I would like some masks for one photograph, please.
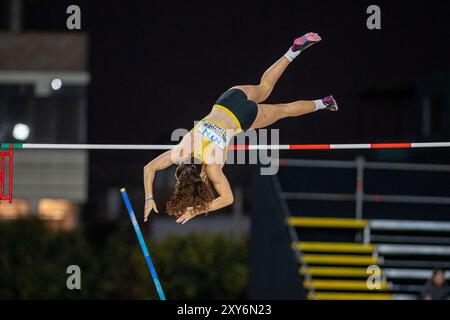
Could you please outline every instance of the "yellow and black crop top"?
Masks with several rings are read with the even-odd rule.
[[[227,131],[222,124],[217,121],[210,119],[204,119],[197,123],[193,130],[200,132],[203,136],[201,144],[193,151],[192,155],[200,160],[204,163],[207,156],[208,147],[213,143],[219,148],[226,151],[228,144],[231,138],[231,134],[227,133]]]

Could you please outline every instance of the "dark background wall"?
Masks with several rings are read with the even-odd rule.
[[[287,71],[269,101],[278,102],[319,97],[334,93],[343,107],[339,115],[314,115],[301,119],[289,119],[275,126],[283,129],[285,140],[318,141],[362,140],[368,137],[403,138],[414,135],[413,130],[395,132],[392,127],[399,125],[390,121],[387,113],[382,124],[367,121],[370,110],[361,113],[357,111],[366,107],[359,100],[361,95],[377,88],[379,94],[395,99],[391,94],[400,88],[406,90],[423,73],[448,71],[450,50],[445,40],[450,37],[450,30],[447,15],[449,8],[445,2],[377,1],[382,10],[382,30],[371,31],[366,28],[366,7],[373,2],[363,1],[288,1],[283,3],[254,1],[228,1],[221,3],[165,1],[131,2],[112,1],[106,6],[92,5],[89,9],[89,29],[91,36],[91,70],[94,76],[91,88],[90,138],[95,142],[116,141],[153,143],[166,142],[173,128],[191,126],[193,121],[206,113],[217,96],[231,85],[242,83],[256,83],[264,70],[287,50],[293,38],[311,30],[318,31],[324,39],[321,44],[305,52]],[[361,129],[354,120],[362,120],[370,127],[365,136],[360,136]],[[119,129],[133,128],[125,133]],[[102,125],[107,117],[109,125]],[[324,133],[333,130],[333,135]],[[401,115],[407,118],[407,111]]]
[[[92,78],[89,94],[89,143],[169,143],[172,130],[176,128],[190,128],[194,121],[205,115],[219,94],[234,84],[258,83],[261,73],[287,50],[293,38],[312,30],[322,34],[323,42],[303,53],[288,69],[268,101],[273,103],[322,97],[331,93],[338,99],[342,110],[337,114],[319,113],[296,119],[288,119],[272,126],[280,129],[281,143],[321,143],[395,141],[421,140],[420,126],[421,116],[417,85],[417,79],[428,74],[444,74],[450,72],[450,47],[444,39],[449,39],[448,5],[442,1],[376,1],[382,11],[382,30],[371,31],[366,28],[366,8],[372,1],[287,1],[283,2],[249,1],[204,2],[158,1],[145,2],[129,1],[111,1],[106,5],[100,6],[91,2],[87,5],[90,40],[90,66]],[[91,198],[101,193],[103,186],[140,181],[142,167],[157,153],[113,153],[101,152],[92,154],[91,181]],[[225,169],[232,182],[247,185],[250,178],[248,166],[234,166]],[[328,153],[313,152],[288,154],[295,157],[330,157]],[[440,130],[437,138],[444,140],[450,138],[450,131]],[[337,152],[333,156],[354,158],[355,152]]]
[[[289,68],[267,102],[281,102],[322,97],[331,93],[338,99],[341,109],[337,114],[321,112],[296,119],[288,119],[272,126],[281,129],[281,143],[321,143],[429,140],[449,140],[450,98],[440,97],[449,92],[450,46],[449,4],[445,1],[348,1],[226,1],[220,2],[192,1],[71,1],[27,0],[24,7],[24,30],[48,30],[65,32],[66,8],[69,4],[79,4],[82,12],[82,28],[89,33],[89,69],[93,78],[89,88],[88,143],[170,143],[170,134],[174,128],[190,128],[194,121],[206,114],[218,95],[231,86],[237,84],[256,83],[264,70],[287,50],[293,38],[309,31],[315,31],[323,35],[322,43],[304,52]],[[90,195],[94,201],[109,185],[134,184],[141,179],[141,168],[157,154],[153,152],[100,152],[91,154]],[[369,157],[382,157],[423,161],[448,161],[448,153],[427,150],[410,153],[367,153]],[[422,95],[432,95],[437,110],[433,114],[433,131],[430,137],[421,136],[421,99]],[[366,7],[372,4],[381,6],[382,30],[369,31],[366,27]],[[250,174],[247,166],[233,166],[225,169],[233,182],[248,185]],[[330,153],[314,152],[295,152],[288,156],[322,158],[330,157]],[[356,152],[335,152],[332,157],[355,158]],[[7,26],[2,16],[0,27]]]
[[[280,206],[278,196],[275,192],[271,176],[261,176],[258,168],[252,169],[253,175],[253,187],[251,193],[252,205],[249,257],[249,280],[248,299],[288,299],[293,300],[306,299],[306,293],[303,286],[303,280],[298,269],[298,263],[295,257],[294,252],[291,248],[291,242]]]

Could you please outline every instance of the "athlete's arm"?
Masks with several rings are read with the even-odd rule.
[[[209,179],[212,183],[219,196],[211,202],[208,206],[208,212],[215,211],[232,204],[234,200],[233,194],[228,180],[219,165],[210,165],[206,167],[206,171]],[[201,214],[206,212],[193,213],[193,208],[188,208],[188,210],[181,216],[177,219],[177,223],[185,223],[197,215]]]
[[[208,207],[209,211],[215,211],[232,204],[234,200],[233,193],[227,178],[219,166],[220,165],[214,165],[210,170],[206,169],[208,174],[208,176],[214,187],[219,196],[212,201]]]
[[[153,183],[156,171],[164,170],[173,164],[172,154],[172,150],[168,150],[157,157],[147,164],[144,168],[144,181],[145,197],[146,201],[145,204],[144,217],[144,221],[147,221],[148,217],[152,210],[158,213],[158,210],[155,203],[154,199],[148,199],[153,197]]]

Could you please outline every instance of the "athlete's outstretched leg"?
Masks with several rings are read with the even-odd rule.
[[[283,56],[277,61],[268,69],[264,73],[258,85],[241,85],[234,87],[243,90],[246,94],[248,99],[253,101],[257,103],[261,103],[267,99],[271,93],[276,83],[290,63],[290,62],[287,58]]]
[[[311,101],[302,100],[289,103],[279,104],[259,104],[257,116],[251,128],[256,129],[263,128],[268,126],[283,118],[300,116],[323,109],[326,109],[332,111],[338,111],[338,106],[332,95],[323,99]]]
[[[243,85],[232,87],[234,88],[238,88],[242,90],[246,93],[248,99],[258,103],[265,101],[271,93],[275,85],[289,64],[299,55],[301,51],[322,40],[318,34],[310,32],[299,38],[295,39],[293,44],[285,55],[273,64],[263,75],[260,81],[259,85]]]

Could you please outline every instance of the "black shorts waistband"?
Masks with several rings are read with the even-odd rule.
[[[228,90],[220,96],[216,102],[213,107],[221,109],[228,113],[233,119],[236,123],[238,127],[243,130],[246,130],[250,128],[256,118],[258,110],[258,106],[254,101],[248,100],[247,96],[243,90],[237,88],[233,88]]]

